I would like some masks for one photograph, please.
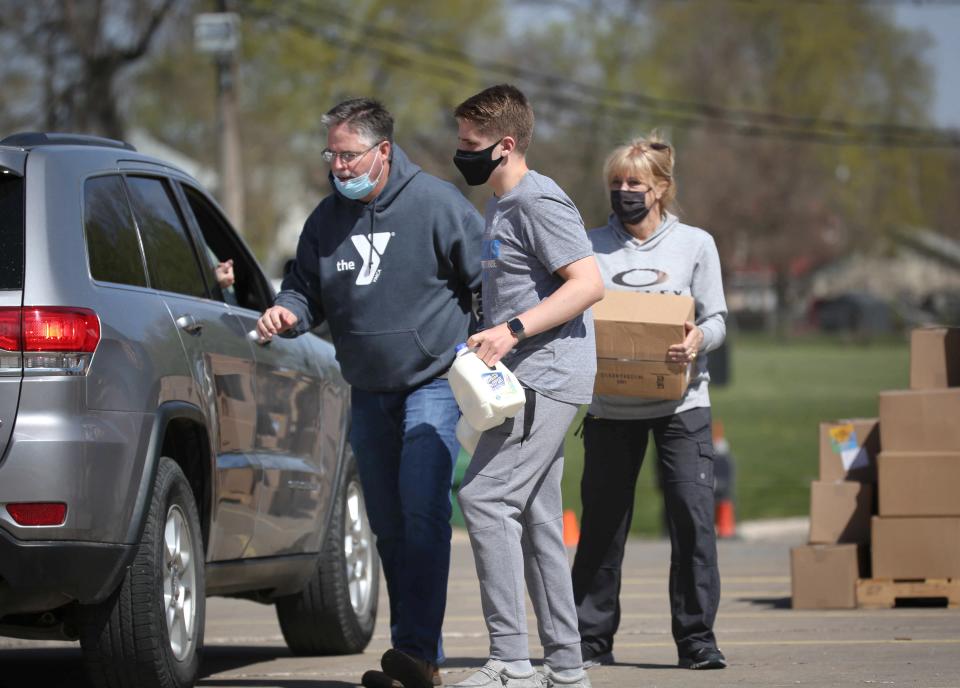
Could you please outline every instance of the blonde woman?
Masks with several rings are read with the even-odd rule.
[[[585,666],[613,663],[613,641],[620,619],[621,564],[632,515],[635,486],[651,433],[656,447],[672,549],[669,584],[673,635],[678,649],[679,665],[693,669],[718,669],[727,666],[712,631],[721,593],[714,526],[713,455],[706,352],[718,347],[724,339],[726,310],[717,248],[707,231],[683,224],[672,211],[676,192],[673,148],[654,134],[615,148],[603,167],[612,210],[607,225],[588,232],[606,289],[689,295],[695,299],[695,322],[686,322],[686,338],[669,348],[668,360],[692,363],[690,384],[682,399],[674,401],[595,395],[584,422],[585,465],[581,488],[583,506],[581,538],[573,567],[573,582]]]

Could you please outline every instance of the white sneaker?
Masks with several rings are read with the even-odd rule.
[[[581,671],[580,675],[573,679],[563,679],[555,675],[548,666],[544,666],[544,670],[545,688],[591,688],[591,683],[586,671]]]
[[[542,677],[534,670],[530,674],[520,675],[510,674],[503,662],[490,659],[487,663],[461,682],[453,684],[447,684],[447,688],[545,688]]]

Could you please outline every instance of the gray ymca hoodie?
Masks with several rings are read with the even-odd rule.
[[[411,389],[446,372],[452,362],[456,344],[467,339],[472,293],[480,287],[480,250],[484,225],[482,217],[454,186],[431,176],[409,160],[399,146],[393,144],[388,181],[381,193],[369,203],[350,200],[334,189],[309,216],[300,237],[295,265],[284,281],[275,303],[290,309],[300,320],[290,335],[300,334],[327,320],[344,377],[352,385],[368,391],[401,391]]]
[[[726,334],[725,319],[727,312],[722,283],[718,253],[713,238],[704,230],[680,223],[676,216],[666,213],[658,229],[643,242],[628,233],[615,215],[611,215],[606,226],[588,232],[606,289],[693,296],[695,303],[695,321],[702,331],[704,338],[686,394],[679,400],[657,400],[617,396],[595,395],[588,411],[594,416],[612,419],[642,419],[662,417],[693,408],[709,406],[707,359],[706,353],[720,346]]]

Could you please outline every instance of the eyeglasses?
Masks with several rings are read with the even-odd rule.
[[[328,163],[333,163],[335,159],[339,157],[340,161],[344,164],[348,165],[363,156],[371,150],[379,145],[384,141],[379,141],[363,151],[357,152],[348,151],[338,152],[329,149],[325,149],[321,152],[321,156],[324,161]]]

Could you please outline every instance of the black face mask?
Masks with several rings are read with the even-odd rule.
[[[610,194],[612,210],[624,225],[636,225],[642,222],[647,215],[650,209],[646,206],[645,199],[646,192],[617,190],[611,190]]]
[[[473,186],[478,186],[486,183],[494,170],[500,165],[504,158],[492,159],[493,150],[502,140],[481,151],[467,151],[458,149],[453,159],[455,165],[463,175],[468,185]]]

